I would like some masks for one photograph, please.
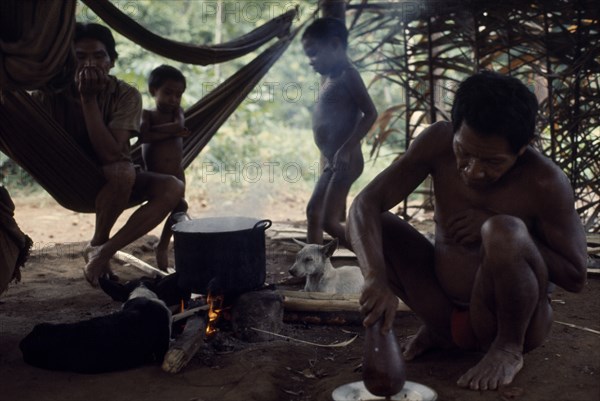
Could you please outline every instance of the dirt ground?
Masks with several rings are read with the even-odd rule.
[[[93,227],[93,216],[77,214],[60,208],[51,202],[21,202],[17,199],[17,219],[23,229],[35,242],[34,252],[23,272],[22,282],[11,286],[0,298],[0,401],[68,400],[227,401],[311,401],[331,400],[331,393],[338,386],[362,379],[360,367],[364,334],[360,325],[325,325],[286,323],[282,334],[292,338],[260,343],[245,343],[224,332],[212,343],[207,343],[183,371],[176,375],[166,373],[156,364],[127,371],[95,375],[86,375],[41,370],[24,364],[18,346],[19,341],[37,324],[43,322],[72,322],[110,313],[121,307],[100,290],[91,288],[83,279],[81,250]],[[451,351],[431,352],[406,366],[408,380],[426,385],[438,392],[438,400],[454,401],[520,400],[525,401],[600,401],[600,335],[581,329],[581,326],[600,331],[600,278],[591,276],[582,294],[572,294],[558,289],[553,296],[555,320],[572,324],[578,328],[555,323],[549,337],[543,346],[525,356],[525,367],[510,386],[494,392],[476,392],[458,388],[455,383],[459,376],[478,361],[482,354]],[[278,215],[268,216],[276,223],[267,232],[267,281],[282,288],[300,289],[301,285],[289,280],[287,269],[293,261],[293,254],[277,236],[278,232],[291,228],[304,230],[302,218],[303,200],[299,200]],[[409,312],[398,314],[395,329],[399,341],[414,333],[420,322]],[[127,251],[152,264],[151,243],[155,237],[147,236],[128,247]],[[114,264],[122,280],[137,278],[142,274],[132,267]],[[359,336],[349,345],[337,348],[321,347],[299,343],[296,339],[324,345],[351,339],[355,335]],[[347,259],[336,263],[353,262]]]

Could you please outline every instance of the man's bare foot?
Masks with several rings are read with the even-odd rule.
[[[101,248],[101,245],[97,246],[93,246],[90,242],[85,245],[85,246],[82,253],[83,253],[84,260],[87,264],[89,261],[91,257],[95,257],[99,252]]]
[[[403,357],[408,361],[413,359],[431,349],[439,348],[444,349],[454,348],[454,344],[448,340],[446,340],[440,336],[433,333],[431,331],[427,326],[421,326],[415,335],[409,338],[402,346]]]
[[[85,278],[92,287],[99,287],[99,277],[106,275],[110,275],[111,271],[109,261],[101,258],[99,251],[93,254],[90,254],[88,263],[86,265],[83,270],[84,276]]]
[[[460,387],[467,387],[473,390],[495,390],[500,386],[507,385],[511,383],[516,375],[521,369],[523,365],[523,355],[519,352],[515,352],[497,348],[490,348],[486,354],[480,362],[460,377],[457,383]]]
[[[102,245],[93,245],[89,241],[83,249],[83,259],[87,265],[91,258],[96,257],[102,248]],[[107,272],[109,280],[114,281],[119,281],[119,277],[113,270],[109,263],[107,263]]]

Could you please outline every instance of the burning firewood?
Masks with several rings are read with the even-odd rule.
[[[204,305],[200,306],[177,313],[172,316],[172,322],[174,323],[187,318],[195,314],[200,311],[210,310],[209,309],[209,305]],[[183,310],[183,308],[178,306],[177,305],[177,310]]]
[[[201,346],[205,335],[206,324],[206,320],[203,316],[195,315],[187,320],[183,333],[177,339],[170,347],[163,360],[162,369],[166,372],[174,374],[180,372],[182,368],[186,366]]]

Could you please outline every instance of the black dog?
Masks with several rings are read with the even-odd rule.
[[[121,311],[84,321],[66,324],[53,324],[45,323],[36,325],[32,332],[21,341],[20,346],[25,362],[34,366],[46,369],[87,373],[98,373],[128,369],[152,362],[161,362],[168,349],[171,333],[171,313],[163,301],[159,299],[156,294],[141,284],[130,293]]]
[[[99,283],[102,290],[114,300],[120,302],[125,302],[128,298],[130,293],[141,284],[156,294],[160,300],[164,301],[167,306],[180,305],[182,299],[186,305],[190,299],[192,291],[181,289],[178,284],[179,277],[177,272],[163,277],[152,278],[146,277],[126,282],[123,284],[104,277],[99,277]]]

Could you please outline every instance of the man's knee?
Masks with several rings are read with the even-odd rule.
[[[173,210],[173,213],[186,213],[188,210],[189,206],[186,200],[182,198],[177,205]]]
[[[384,234],[388,232],[392,233],[398,230],[402,225],[408,224],[398,216],[393,213],[389,212],[385,212],[381,214],[381,221],[382,231]]]
[[[486,257],[493,257],[495,261],[501,259],[503,260],[508,259],[513,260],[518,255],[522,255],[531,243],[531,237],[525,224],[521,219],[513,216],[505,215],[497,215],[488,219],[483,225],[481,230],[482,244]]]
[[[529,233],[527,228],[523,221],[520,218],[508,215],[497,215],[486,220],[481,229],[482,243],[497,246],[508,243],[520,242],[529,238]]]
[[[164,178],[163,187],[164,185],[164,192],[163,196],[165,200],[169,202],[170,205],[172,205],[171,209],[174,209],[179,203],[182,199],[184,195],[185,187],[184,183],[180,180],[173,176],[168,176]]]

